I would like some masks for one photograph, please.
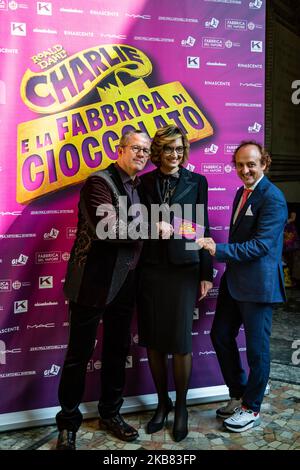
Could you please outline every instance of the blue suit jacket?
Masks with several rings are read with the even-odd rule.
[[[233,225],[233,218],[244,187],[238,190],[234,200],[230,228],[229,243],[216,244],[216,260],[228,263],[225,273],[229,291],[232,297],[238,301],[272,303],[286,301],[285,297],[282,262],[283,233],[287,218],[287,207],[285,199],[281,191],[264,176],[248,199]]]

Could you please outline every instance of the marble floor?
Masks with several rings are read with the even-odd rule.
[[[126,443],[119,440],[99,428],[97,418],[84,421],[78,433],[77,440],[77,449],[82,450],[122,450],[126,451],[147,450],[173,451],[180,450],[300,450],[300,364],[296,364],[300,358],[295,348],[295,341],[300,340],[300,291],[296,289],[290,289],[288,303],[278,308],[274,315],[273,329],[271,345],[272,359],[271,369],[270,394],[265,397],[261,412],[262,422],[260,426],[242,433],[232,433],[225,430],[222,425],[222,420],[216,419],[214,410],[222,404],[213,403],[189,406],[189,433],[186,439],[178,443],[173,442],[171,433],[174,415],[170,414],[169,421],[166,427],[159,432],[151,435],[146,434],[145,425],[151,416],[152,412],[135,413],[125,415],[128,422],[139,430],[139,437],[134,443]],[[11,431],[0,434],[0,450],[51,450],[55,448],[57,434],[56,427],[52,425],[23,430]]]
[[[97,419],[93,419],[84,421],[78,433],[77,446],[79,450],[169,450],[275,450],[300,450],[300,385],[290,384],[278,381],[272,381],[270,394],[265,398],[262,409],[262,424],[254,429],[241,433],[231,433],[223,429],[222,420],[215,418],[215,408],[213,404],[189,406],[189,433],[187,438],[179,443],[175,443],[171,436],[173,413],[171,413],[167,427],[156,434],[148,435],[145,431],[145,426],[151,415],[151,412],[125,415],[128,422],[139,430],[139,439],[132,443],[126,443],[119,440],[99,428]],[[0,449],[21,450],[51,450],[55,448],[57,432],[54,425],[20,431],[11,431],[0,436]]]
[[[291,289],[287,289],[288,302],[276,308],[273,315],[273,321],[271,341],[271,371],[270,378],[298,384],[300,387],[300,351],[298,354],[296,350],[300,350],[300,287]]]

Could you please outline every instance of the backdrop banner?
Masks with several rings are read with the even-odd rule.
[[[80,187],[87,176],[116,160],[118,139],[126,131],[137,127],[153,136],[159,127],[175,123],[183,129],[192,145],[187,169],[206,175],[209,185],[209,214],[211,234],[216,241],[227,241],[233,196],[240,185],[232,163],[232,153],[241,140],[254,139],[262,143],[264,134],[265,2],[258,0],[97,0],[15,1],[1,0],[0,5],[0,50],[1,70],[0,93],[1,118],[0,193],[0,414],[4,414],[58,407],[57,391],[68,338],[68,306],[62,291],[67,262],[76,233],[77,209]],[[224,264],[214,263],[214,287],[207,298],[194,310],[193,345],[193,373],[190,388],[196,390],[223,385],[223,381],[209,335],[221,276],[225,268]],[[137,328],[134,322],[132,330],[132,345],[127,364],[127,398],[154,393],[145,350],[138,346]],[[102,334],[100,324],[98,338],[88,369],[84,402],[98,400]],[[244,353],[244,339],[241,331],[240,350]],[[150,163],[145,171],[154,169]]]

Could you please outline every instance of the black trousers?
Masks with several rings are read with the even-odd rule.
[[[130,328],[135,302],[135,271],[130,271],[122,287],[116,297],[109,305],[102,309],[84,306],[70,301],[70,331],[69,342],[58,391],[59,400],[62,410],[55,416],[59,431],[65,429],[76,432],[81,425],[82,417],[79,407],[84,393],[87,365],[93,353],[99,320],[103,319],[102,359],[101,376],[101,390],[98,407],[100,416],[106,418],[115,416],[119,411],[123,402],[122,396],[125,382],[125,366],[130,344]]]

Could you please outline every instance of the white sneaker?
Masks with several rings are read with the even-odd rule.
[[[224,406],[216,410],[216,416],[224,419],[229,417],[235,413],[241,406],[241,399],[231,398],[230,398],[229,402]]]
[[[256,413],[249,409],[241,408],[235,412],[234,415],[226,419],[223,423],[226,428],[227,429],[234,432],[242,432],[256,426],[259,426],[261,422],[259,413]]]

